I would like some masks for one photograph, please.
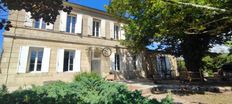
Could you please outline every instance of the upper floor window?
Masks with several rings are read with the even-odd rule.
[[[97,19],[93,20],[93,28],[92,28],[93,30],[92,33],[93,31],[92,35],[96,37],[99,37],[100,31],[100,20],[95,20]]]
[[[42,29],[46,29],[46,23],[41,19],[37,20],[35,20],[34,23],[34,28]]]
[[[118,25],[114,25],[114,39],[118,40],[119,38],[119,26]]]
[[[75,31],[76,17],[74,16],[69,16],[71,15],[67,16],[66,30],[66,32],[72,33],[76,32]]]
[[[29,66],[29,72],[36,72],[41,71],[42,65],[42,61],[44,49],[42,48],[35,48],[33,47],[29,49],[29,56],[30,54],[29,59],[29,64],[28,62]]]

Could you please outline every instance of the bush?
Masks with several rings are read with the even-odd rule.
[[[79,74],[75,76],[74,80],[77,81],[82,81],[86,79],[93,80],[102,80],[102,77],[96,73],[89,73],[86,72]]]
[[[95,74],[90,74],[85,73],[78,75],[75,77],[75,81],[71,83],[57,82],[49,84],[42,86],[36,86],[31,89],[25,90],[18,90],[14,92],[1,95],[0,100],[1,104],[78,104],[132,104],[171,104],[173,103],[166,98],[163,102],[169,102],[167,103],[158,102],[158,101],[154,99],[149,99],[145,97],[142,96],[140,91],[129,91],[125,85],[116,83],[109,82],[105,81]]]
[[[214,72],[218,71],[223,64],[230,63],[232,62],[232,55],[224,54],[221,54],[217,55],[208,55],[206,56],[202,59],[203,63],[203,68],[202,66],[203,71],[207,73],[211,76],[213,73]]]

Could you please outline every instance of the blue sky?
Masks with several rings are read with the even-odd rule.
[[[107,5],[109,2],[109,0],[69,0],[69,2],[75,3],[86,6],[94,8],[105,11],[104,5]],[[3,34],[2,36],[3,30],[0,30],[0,49],[2,49],[2,44],[3,42],[2,43],[3,38]],[[6,13],[2,11],[0,11],[0,20],[3,18],[7,18],[7,13]]]

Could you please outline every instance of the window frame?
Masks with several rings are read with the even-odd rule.
[[[44,48],[42,47],[29,47],[29,56],[27,61],[27,65],[26,72],[31,73],[38,73],[42,72],[42,67],[44,52]],[[32,71],[30,70],[31,60],[32,53],[31,53],[34,49],[36,52],[35,60],[34,63],[34,67]],[[42,50],[41,63],[40,62],[41,66],[40,64],[40,70],[39,71],[37,70],[38,66],[39,52],[41,50]]]
[[[120,71],[121,70],[120,67],[121,67],[120,60],[120,54],[115,53],[114,56],[115,61],[114,59],[115,69],[114,67],[115,71]]]
[[[76,27],[77,17],[75,15],[71,14],[72,15],[67,15],[66,26],[65,32],[68,33],[74,34],[76,30],[75,31]],[[70,16],[70,22],[68,26],[68,20]],[[73,20],[75,17],[75,21],[73,24]],[[69,31],[68,29],[69,26]]]
[[[119,39],[120,33],[120,25],[118,24],[114,24],[114,40],[119,40],[120,38]],[[117,35],[116,33],[116,27],[118,27]]]
[[[74,62],[76,55],[76,51],[74,50],[68,49],[64,49],[64,53],[63,62],[63,72],[74,72]],[[67,65],[68,69],[65,69],[65,64],[64,66],[65,62],[65,52],[68,52],[69,53],[68,60],[68,67]],[[71,61],[71,57],[70,59],[71,55],[70,53],[73,52],[74,55],[72,60],[72,64],[70,63]],[[70,70],[70,65],[72,65],[72,70]]]
[[[33,24],[33,28],[46,30],[47,26],[47,23],[44,22],[42,18],[40,19],[37,21],[38,20],[34,20]],[[37,27],[36,28],[36,24],[38,21],[39,26]],[[43,27],[44,27],[44,28],[43,29]]]
[[[92,36],[95,37],[100,37],[101,31],[101,20],[99,19],[93,19],[92,28]],[[98,23],[98,27],[97,29],[97,24],[95,23]],[[97,30],[98,30],[98,31],[97,32]]]

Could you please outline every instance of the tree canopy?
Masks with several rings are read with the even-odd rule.
[[[210,47],[214,44],[222,44],[227,41],[231,39],[232,15],[232,0],[112,0],[110,4],[107,8],[108,12],[117,17],[125,18],[128,24],[128,25],[124,27],[126,31],[126,41],[122,42],[125,45],[136,52],[141,52],[139,51],[146,50],[145,46],[150,44],[154,42],[161,42],[161,44],[166,46],[165,48],[165,52],[184,57],[186,64],[188,70],[198,71],[202,66],[202,58],[208,51]]]
[[[59,10],[62,10],[69,13],[71,12],[72,8],[68,6],[64,6],[63,4],[63,0],[0,0],[0,10],[3,12],[8,12],[8,10],[25,10],[26,12],[30,12],[32,17],[31,18],[38,20],[38,19],[43,18],[43,22],[44,21],[49,24],[50,23],[52,23],[52,25],[55,21],[58,14],[59,16]],[[4,19],[0,19],[0,29],[4,29],[9,30],[10,26],[11,28],[10,21],[11,20]],[[69,0],[65,0],[67,1]]]

